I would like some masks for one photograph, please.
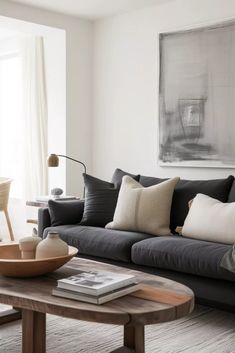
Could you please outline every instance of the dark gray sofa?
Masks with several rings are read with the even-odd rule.
[[[166,277],[184,283],[194,291],[197,303],[212,306],[235,312],[235,274],[220,267],[221,258],[231,249],[230,245],[197,240],[183,237],[176,234],[167,236],[154,237],[148,234],[106,229],[100,227],[82,226],[78,224],[66,224],[51,226],[51,218],[48,208],[40,208],[39,213],[39,235],[45,238],[49,230],[55,230],[59,232],[62,239],[79,249],[79,256],[93,259],[143,271]],[[200,192],[219,199],[223,202],[235,202],[235,179],[231,176],[225,179],[202,181],[181,180],[174,191],[171,214],[171,230],[174,232],[176,226],[182,226],[188,210],[187,202]],[[161,183],[164,179],[143,176],[139,176],[139,180],[142,185],[147,186]],[[84,201],[76,201],[80,220],[83,213]],[[64,207],[71,207],[68,202]]]

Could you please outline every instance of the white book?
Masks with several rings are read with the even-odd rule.
[[[132,284],[123,288],[114,290],[107,293],[96,296],[86,294],[68,290],[60,288],[56,288],[52,290],[52,295],[69,299],[85,302],[95,304],[102,304],[107,302],[118,298],[124,296],[141,289],[141,284]]]
[[[124,287],[131,284],[136,283],[136,277],[132,275],[123,274],[111,272],[103,271],[96,271],[82,272],[82,271],[77,274],[57,281],[58,288],[65,289],[76,292],[88,294],[93,295],[100,295],[111,291],[117,289]]]

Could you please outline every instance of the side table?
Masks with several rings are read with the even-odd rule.
[[[35,201],[26,201],[26,206],[31,206],[40,208],[41,207],[47,207],[48,203],[47,201],[39,201],[33,200]],[[29,223],[34,224],[38,224],[38,221],[35,219],[27,219],[26,222]]]
[[[31,206],[40,208],[43,207],[47,207],[49,199],[47,201],[29,200],[26,201],[26,206]],[[66,201],[79,200],[80,198],[70,196],[72,197],[65,198],[67,197],[62,197],[57,199],[53,199],[53,200],[58,201]],[[27,219],[26,223],[38,224],[38,221],[35,219]]]

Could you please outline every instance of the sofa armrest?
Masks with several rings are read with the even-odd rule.
[[[51,220],[49,212],[49,210],[46,206],[46,208],[39,208],[38,211],[38,236],[43,237],[43,233],[44,229],[51,226]]]

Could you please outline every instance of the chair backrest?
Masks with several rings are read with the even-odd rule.
[[[7,209],[9,196],[10,188],[12,180],[13,179],[2,177],[0,177],[0,211]]]

